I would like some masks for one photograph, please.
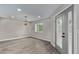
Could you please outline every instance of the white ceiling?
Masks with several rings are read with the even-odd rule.
[[[24,20],[24,16],[27,16],[27,19],[32,20],[38,20],[38,16],[42,17],[40,19],[49,17],[50,15],[54,13],[54,11],[61,5],[59,4],[0,4],[0,16],[4,16],[9,17],[13,16],[15,18],[19,19]],[[23,11],[19,12],[17,11],[18,7],[19,8]]]

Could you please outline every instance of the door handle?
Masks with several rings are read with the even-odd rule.
[[[65,36],[61,36],[64,38],[65,38]]]

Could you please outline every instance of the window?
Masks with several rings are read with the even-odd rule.
[[[35,32],[43,32],[43,23],[38,23],[36,24],[35,25]]]

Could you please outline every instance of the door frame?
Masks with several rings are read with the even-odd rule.
[[[57,41],[56,34],[57,26],[56,28],[57,24],[56,25],[57,18],[58,16],[63,14],[65,10],[66,10],[72,7],[72,54],[74,54],[74,5],[71,5],[69,6],[64,10],[55,16],[55,49],[56,47],[56,43]],[[59,50],[58,52],[60,53]]]

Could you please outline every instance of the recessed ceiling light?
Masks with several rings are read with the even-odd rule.
[[[22,11],[19,7],[17,10],[18,11]]]
[[[40,16],[37,17],[40,18]]]

